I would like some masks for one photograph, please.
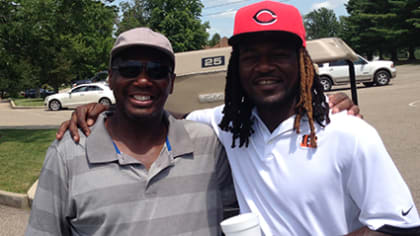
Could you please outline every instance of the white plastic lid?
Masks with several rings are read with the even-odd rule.
[[[221,222],[220,224],[222,228],[223,232],[227,233],[234,232],[242,231],[256,226],[259,225],[259,220],[257,215],[253,213],[246,213],[231,217]]]

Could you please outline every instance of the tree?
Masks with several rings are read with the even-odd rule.
[[[209,27],[208,22],[201,23],[200,17],[203,6],[200,0],[149,0],[145,2],[145,9],[148,15],[148,24],[151,28],[160,32],[168,37],[172,44],[174,51],[178,52],[201,49],[207,44],[208,33],[206,31]]]
[[[116,35],[118,35],[123,32],[136,27],[147,26],[147,23],[144,6],[144,1],[142,0],[133,0],[133,1],[130,5],[130,2],[121,2],[120,6],[122,13],[122,17],[121,21],[117,24],[117,30]]]
[[[201,49],[207,44],[208,33],[206,31],[209,27],[208,22],[202,23],[200,19],[201,13],[203,6],[200,0],[134,0],[131,2],[124,2],[120,4],[123,13],[122,20],[118,24],[117,35],[122,32],[135,27],[146,26],[153,30],[161,33],[168,37],[172,44],[174,51],[178,52]]]
[[[215,33],[210,40],[209,39],[208,45],[212,47],[219,43],[221,39],[221,36],[217,33]]]
[[[415,48],[420,46],[420,41],[418,40],[420,37],[420,1],[416,0],[394,0],[390,2],[393,6],[393,8],[389,10],[395,14],[397,20],[394,22],[397,27],[402,30],[400,35],[397,37],[401,39],[401,46],[408,49],[409,55],[409,60],[415,60]]]
[[[0,56],[6,66],[0,69],[0,74],[3,78],[1,87],[5,87],[3,81],[7,80],[7,90],[15,94],[20,90],[30,87],[40,87],[45,84],[52,86],[57,90],[61,84],[66,83],[77,77],[87,77],[107,67],[109,53],[114,40],[112,36],[113,27],[117,14],[117,9],[95,0],[80,0],[76,1],[64,0],[7,0],[0,3],[0,17],[5,24],[0,25]]]
[[[1,97],[3,97],[6,91],[10,96],[16,96],[23,87],[32,85],[37,78],[32,74],[37,73],[36,67],[32,66],[30,58],[26,54],[25,42],[27,35],[25,30],[24,17],[21,13],[22,6],[21,6],[20,1],[7,0],[0,2],[0,84]]]
[[[398,50],[406,48],[410,51],[410,56],[413,60],[415,47],[419,47],[420,19],[420,1],[416,0],[376,0],[372,1],[364,0],[349,0],[346,6],[349,16],[343,19],[344,28],[343,37],[357,50],[363,52],[370,58],[376,51],[381,55],[385,52],[391,53],[391,59],[395,61],[398,60],[397,55]]]
[[[338,35],[341,26],[338,21],[335,14],[332,10],[325,8],[321,8],[311,12],[304,16],[304,23],[306,30],[308,40],[309,39],[316,39],[326,37],[335,37]]]
[[[89,77],[108,67],[109,53],[114,41],[113,35],[115,23],[118,23],[117,33],[137,26],[147,26],[166,35],[172,43],[175,52],[199,49],[206,45],[208,37],[207,29],[209,23],[201,23],[200,19],[201,11],[203,6],[199,0],[133,0],[132,4],[126,3],[121,4],[123,12],[122,20],[118,22],[118,7],[108,5],[112,0],[1,0],[0,8],[0,94],[7,92],[12,95],[16,95],[20,91],[29,88],[38,88],[47,84],[51,86],[57,91],[62,84],[68,84],[73,80]]]
[[[385,35],[378,32],[377,17],[379,13],[384,13],[380,6],[375,6],[378,4],[389,4],[384,2],[388,0],[378,0],[383,2],[381,3],[376,0],[371,2],[366,0],[349,0],[346,6],[349,16],[344,18],[343,19],[344,29],[342,38],[343,37],[357,52],[366,54],[369,59],[371,59],[376,51],[380,51],[384,50],[385,40]]]
[[[118,8],[103,4],[102,2],[93,0],[84,0],[74,1],[62,0],[60,1],[68,2],[69,6],[63,6],[62,12],[67,10],[67,16],[63,16],[63,24],[70,24],[69,28],[62,32],[65,42],[70,44],[69,51],[65,52],[68,58],[72,59],[71,68],[73,79],[90,77],[98,72],[108,68],[109,54],[114,42],[112,35],[117,17]]]

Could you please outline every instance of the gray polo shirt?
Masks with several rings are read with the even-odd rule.
[[[184,120],[177,120],[168,115],[169,126],[168,141],[164,146],[158,158],[148,170],[137,160],[123,153],[118,155],[104,124],[105,115],[100,115],[89,137],[82,136],[79,144],[75,144],[67,132],[62,141],[56,141],[49,147],[39,180],[39,184],[33,204],[26,235],[163,235],[220,235],[219,223],[222,219],[223,202],[230,204],[234,199],[231,176],[224,149],[210,127],[202,124]]]

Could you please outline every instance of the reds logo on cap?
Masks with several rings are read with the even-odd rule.
[[[266,9],[262,9],[255,14],[253,18],[256,22],[262,25],[267,25],[274,24],[277,20],[277,15],[273,12],[270,10]]]

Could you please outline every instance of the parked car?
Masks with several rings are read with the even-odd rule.
[[[37,96],[37,89],[31,88],[33,89],[28,89],[24,91],[23,96],[26,98],[36,98]],[[39,97],[44,98],[50,95],[55,94],[55,92],[47,89],[44,89],[40,88],[39,91]]]
[[[98,82],[102,81],[106,81],[108,76],[108,72],[106,71],[100,71],[92,77],[88,79],[74,81],[72,84],[72,87],[75,87],[82,84],[86,84]]]
[[[375,61],[369,61],[359,55],[358,56],[358,60],[354,61],[354,65],[356,78],[356,83],[362,83],[366,86],[370,86],[375,85],[380,86],[387,85],[391,79],[396,77],[396,69],[392,61],[379,60]],[[337,85],[346,84],[350,83],[349,76],[349,70],[347,62],[344,60],[339,60],[326,63],[318,64],[319,69],[319,73],[320,79],[325,91],[329,91],[333,85]]]
[[[48,107],[49,110],[57,111],[63,108],[67,108],[76,107],[80,105],[94,102],[98,102],[105,105],[115,104],[115,99],[112,91],[106,83],[100,82],[101,83],[83,84],[78,86],[72,89],[68,92],[60,93],[56,94],[46,97],[44,101],[44,105]]]

